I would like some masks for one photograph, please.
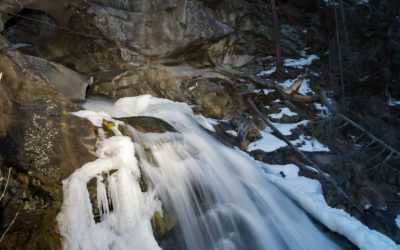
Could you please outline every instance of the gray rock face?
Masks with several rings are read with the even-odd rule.
[[[208,42],[218,40],[225,36],[233,31],[231,27],[214,18],[208,10],[203,8],[200,2],[193,0],[149,1],[145,0],[126,3],[105,0],[96,2],[99,4],[92,3],[88,11],[88,13],[94,16],[94,24],[105,37],[116,42],[129,47],[147,56],[160,56],[164,57],[169,55],[176,54],[185,50],[195,49]]]
[[[60,63],[84,73],[133,67],[143,66],[149,63],[170,63],[173,59],[177,65],[183,61],[203,67],[207,66],[222,65],[229,68],[241,68],[259,62],[254,58],[274,55],[273,36],[270,3],[262,1],[228,0],[215,1],[197,0],[157,0],[153,1],[143,0],[128,1],[116,0],[73,0],[63,1],[62,8],[53,1],[45,0],[21,0],[19,5],[12,1],[7,2],[0,7],[7,11],[16,13],[24,8],[32,9],[44,12],[42,17],[51,19],[57,25],[69,30],[77,31],[76,36],[54,32],[45,40],[41,40],[36,43],[23,35],[30,30],[17,31],[27,25],[18,19],[14,27],[8,28],[4,32],[15,43],[31,43],[31,47],[21,48],[26,53]],[[282,48],[284,56],[292,55],[306,47],[300,40],[299,31],[291,25],[281,24]],[[2,15],[2,21],[5,22],[11,17]],[[21,35],[20,42],[15,34]]]

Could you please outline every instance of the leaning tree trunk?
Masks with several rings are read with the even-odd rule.
[[[279,25],[279,21],[277,13],[276,5],[276,1],[275,0],[271,0],[273,18],[274,34],[275,43],[276,57],[276,75],[278,79],[282,77],[283,71],[283,64],[281,52],[280,30]]]

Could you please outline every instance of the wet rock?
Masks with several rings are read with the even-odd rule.
[[[159,212],[155,212],[153,218],[152,216],[151,222],[153,230],[155,237],[160,238],[170,231],[177,225],[178,221],[176,216],[172,213],[165,213],[163,217],[161,216]]]
[[[147,133],[159,133],[174,132],[178,132],[175,128],[168,123],[160,119],[152,117],[140,116],[136,116],[138,117],[118,118],[117,119],[122,121],[131,126],[140,132]]]

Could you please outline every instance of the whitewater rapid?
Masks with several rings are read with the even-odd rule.
[[[229,148],[210,136],[204,128],[211,130],[212,126],[201,116],[195,116],[188,105],[146,95],[137,97],[123,98],[114,103],[98,100],[88,100],[84,106],[86,110],[80,111],[74,114],[89,119],[95,126],[102,127],[103,119],[123,124],[116,118],[136,116],[151,116],[164,120],[173,126],[178,132],[157,133],[142,133],[130,127],[133,138],[122,135],[115,125],[114,129],[115,136],[108,138],[104,135],[99,135],[97,150],[98,159],[84,165],[63,182],[64,202],[60,213],[57,218],[65,249],[161,249],[153,235],[150,220],[155,212],[171,211],[176,215],[178,223],[172,234],[174,249],[255,249],[338,249],[339,247],[318,230],[303,211],[283,193],[267,180],[259,163],[237,149]],[[87,184],[93,177],[97,179],[98,208],[101,214],[100,222],[95,221],[90,200]],[[139,182],[142,178],[148,185],[146,193],[141,191]]]

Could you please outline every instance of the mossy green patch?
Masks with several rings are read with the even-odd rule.
[[[104,125],[107,129],[113,131],[111,130],[115,127],[115,123],[111,121],[106,121],[108,120],[103,119],[103,127]]]
[[[153,231],[157,237],[160,237],[164,235],[168,232],[172,230],[177,224],[178,223],[177,218],[174,214],[164,214],[164,218],[163,216],[162,218],[159,212],[155,212],[152,219],[151,220]]]

